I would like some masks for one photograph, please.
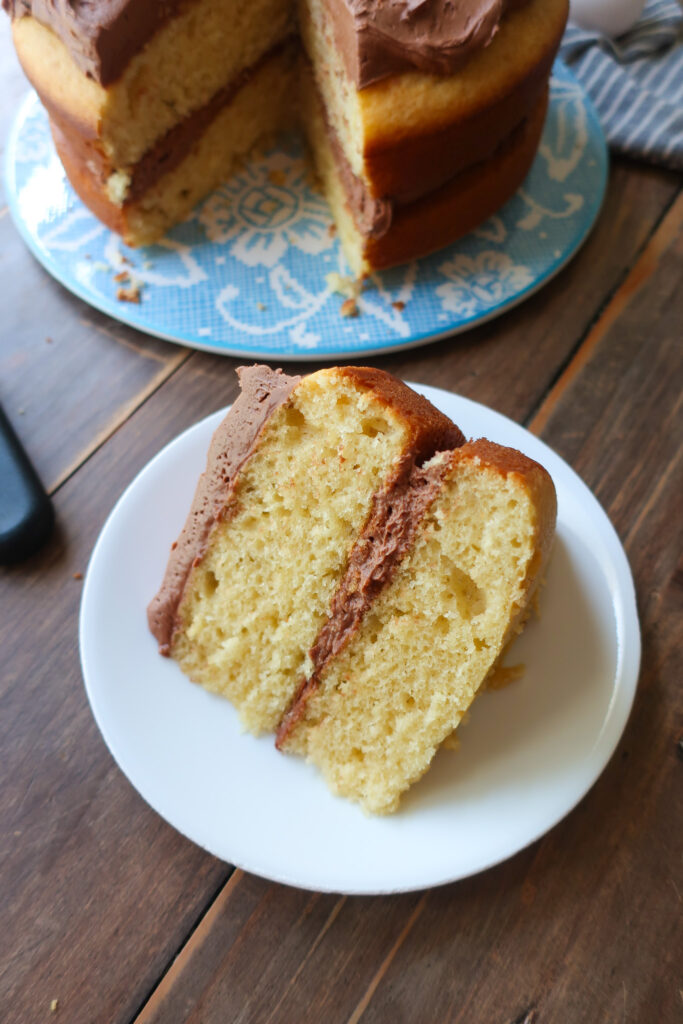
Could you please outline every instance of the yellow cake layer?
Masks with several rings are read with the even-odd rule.
[[[567,0],[532,0],[519,9],[506,15],[497,34],[489,46],[472,55],[464,66],[451,75],[437,75],[414,71],[392,76],[358,91],[347,76],[343,60],[334,42],[334,35],[326,13],[325,0],[302,0],[299,5],[302,40],[315,70],[316,85],[323,99],[330,123],[339,137],[351,166],[360,177],[365,174],[365,159],[371,151],[389,147],[406,138],[425,136],[448,125],[469,119],[514,90],[521,79],[543,59],[549,48],[560,38],[567,17]]]

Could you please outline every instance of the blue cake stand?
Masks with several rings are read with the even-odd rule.
[[[268,152],[205,199],[158,245],[132,251],[96,220],[72,190],[53,148],[46,113],[32,92],[17,114],[8,146],[6,172],[10,208],[18,228],[34,255],[59,282],[86,302],[124,323],[172,342],[221,354],[272,360],[332,360],[382,354],[415,346],[476,326],[518,304],[549,281],[577,251],[593,225],[605,192],[608,160],[603,131],[589,99],[569,71],[558,60],[553,71],[549,112],[540,148],[529,175],[515,196],[497,213],[467,237],[429,257],[370,277],[358,301],[358,317],[341,315],[342,296],[330,289],[330,275],[349,275],[324,199],[309,187],[302,150],[296,141]],[[130,275],[140,302],[122,301],[117,277],[123,269]]]

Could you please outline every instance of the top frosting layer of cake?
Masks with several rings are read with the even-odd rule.
[[[522,5],[526,0],[328,0],[328,6],[335,28],[336,41],[342,53],[348,73],[360,89],[383,78],[412,69],[439,74],[451,74],[475,52],[489,44],[498,30],[500,20],[506,10]]]
[[[504,10],[519,5],[525,0],[327,0],[337,42],[351,77],[359,89],[388,76],[412,69],[441,74],[452,73],[474,52],[489,44],[495,34]],[[116,80],[124,70],[130,58],[140,51],[162,25],[177,13],[186,0],[5,0],[1,4],[14,17],[31,15],[54,31],[67,47],[79,69],[105,86]]]

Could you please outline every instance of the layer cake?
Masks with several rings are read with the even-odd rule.
[[[543,125],[549,73],[567,18],[567,0],[299,0],[168,0],[153,4],[138,0],[2,0],[13,19],[14,40],[22,65],[49,113],[57,149],[75,189],[96,214],[132,245],[150,244],[188,214],[198,200],[236,170],[255,148],[298,124],[306,136],[351,267],[357,274],[403,262],[447,244],[489,215],[514,193],[532,162]]]

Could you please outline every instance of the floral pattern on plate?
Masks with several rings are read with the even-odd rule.
[[[330,275],[349,276],[326,202],[311,187],[300,142],[292,140],[258,158],[209,196],[158,245],[132,251],[93,217],[73,192],[52,146],[46,113],[31,93],[17,115],[6,158],[10,208],[25,241],[49,272],[79,297],[121,321],[168,340],[222,354],[273,359],[336,359],[403,349],[472,327],[505,311],[541,287],[571,258],[588,234],[602,202],[608,169],[603,132],[588,99],[569,71],[558,60],[553,71],[549,112],[539,153],[521,189],[500,211],[468,236],[432,256],[370,277],[357,299],[357,316],[342,316],[342,296],[330,288]],[[133,301],[121,301],[121,276],[135,286],[124,290]]]

